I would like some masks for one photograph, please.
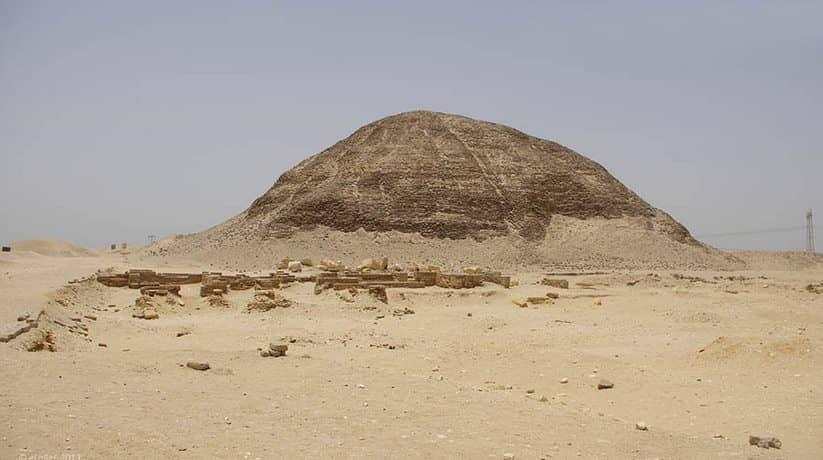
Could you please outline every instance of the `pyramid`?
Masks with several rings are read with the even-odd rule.
[[[243,219],[265,221],[269,236],[289,235],[296,231],[320,226],[344,232],[357,231],[419,233],[427,238],[480,239],[515,234],[530,242],[542,240],[554,216],[615,219],[628,217],[646,219],[678,242],[697,244],[682,225],[647,203],[621,183],[599,164],[557,143],[528,135],[509,127],[456,115],[426,111],[414,111],[387,117],[364,126],[329,148],[307,159],[282,175],[270,189],[247,209]]]

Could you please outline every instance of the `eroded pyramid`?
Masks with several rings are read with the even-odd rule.
[[[419,233],[428,237],[460,239],[469,238],[484,239],[489,237],[516,234],[528,240],[542,240],[553,216],[560,215],[583,219],[637,217],[649,219],[651,225],[681,242],[693,242],[686,229],[667,215],[651,206],[622,184],[599,164],[557,143],[530,136],[509,127],[450,114],[425,111],[414,111],[387,117],[362,127],[348,137],[283,174],[271,188],[246,211],[244,219],[264,220],[273,234],[323,226],[346,232],[359,230]]]

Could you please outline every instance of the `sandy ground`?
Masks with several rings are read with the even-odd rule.
[[[24,312],[47,308],[38,330],[49,331],[53,352],[25,352],[36,337],[30,331],[0,346],[0,458],[73,455],[79,458],[500,458],[509,452],[517,458],[694,458],[817,459],[823,457],[823,295],[805,291],[806,284],[823,282],[823,270],[720,272],[623,271],[589,276],[557,276],[570,281],[570,289],[556,289],[536,284],[545,274],[538,271],[513,273],[521,284],[511,289],[489,284],[473,290],[392,289],[387,306],[365,295],[313,294],[313,284],[293,284],[280,292],[295,305],[266,312],[244,313],[252,292],[230,292],[228,307],[211,307],[198,297],[197,286],[183,286],[183,306],[158,302],[159,320],[132,319],[137,291],[103,286],[94,281],[65,284],[105,267],[201,271],[203,266],[144,266],[128,254],[104,254],[97,257],[51,257],[30,253],[13,253],[0,256],[0,325],[8,327]],[[511,300],[552,291],[561,295],[554,303],[517,308]],[[781,451],[748,445],[749,434],[778,436],[783,444]],[[287,357],[260,358],[258,348],[291,339]],[[202,372],[180,366],[188,360],[208,360],[212,369]],[[61,325],[73,323],[72,316],[88,327],[88,337]],[[597,390],[601,378],[615,383],[613,389]],[[647,432],[636,429],[638,421],[648,425]],[[395,309],[415,312],[396,316]]]

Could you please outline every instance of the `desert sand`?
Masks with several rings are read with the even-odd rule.
[[[327,290],[314,295],[312,283],[292,283],[278,291],[292,306],[261,312],[245,312],[253,291],[231,291],[224,296],[228,306],[211,306],[194,285],[183,285],[179,303],[157,298],[158,320],[134,318],[137,290],[102,286],[93,276],[97,270],[140,268],[197,273],[209,267],[157,253],[152,247],[136,251],[100,252],[93,256],[42,255],[27,250],[0,254],[0,317],[5,331],[19,323],[17,316],[42,312],[38,327],[0,345],[2,420],[0,458],[37,458],[41,455],[75,455],[79,458],[503,458],[507,453],[517,458],[819,458],[823,448],[823,395],[818,387],[823,375],[823,295],[806,286],[823,281],[819,259],[783,254],[748,253],[735,255],[758,269],[730,271],[604,270],[588,275],[552,275],[539,267],[507,271],[520,283],[508,289],[490,282],[474,289],[389,289],[387,305],[364,293]],[[775,436],[783,442],[780,450],[750,446],[749,435]],[[276,359],[259,356],[272,343],[288,343],[288,355]],[[555,300],[519,308],[512,300],[557,293]],[[545,277],[568,280],[568,290],[538,283]],[[191,360],[209,362],[207,372],[184,367]],[[602,378],[613,383],[613,388],[597,390]]]

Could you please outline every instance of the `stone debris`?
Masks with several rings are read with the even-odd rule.
[[[201,371],[205,371],[211,368],[208,362],[192,361],[188,361],[186,364],[187,367],[196,370]]]
[[[340,261],[334,261],[326,259],[322,259],[316,268],[320,271],[337,272],[344,270],[344,264]]]
[[[151,309],[147,309],[143,310],[141,318],[147,320],[158,319],[159,315],[155,310]]]
[[[292,306],[292,302],[289,300],[281,296],[275,290],[256,290],[253,300],[245,307],[245,312],[259,311],[263,312],[278,308],[288,308]]]
[[[23,321],[17,320],[23,324],[13,323],[5,326],[0,329],[0,343],[6,343],[11,341],[23,334],[27,333],[33,329],[37,329],[42,318],[45,314],[45,312],[41,310],[37,317],[33,319],[29,317],[29,313],[23,316]]]
[[[811,293],[818,294],[823,294],[823,283],[818,283],[814,284],[808,284],[805,288],[806,291]]]
[[[194,284],[200,283],[202,279],[202,274],[166,273],[158,273],[151,270],[132,269],[120,274],[105,274],[99,273],[96,277],[98,282],[110,287],[128,287],[134,289],[139,289],[143,287],[162,285],[171,285]]]
[[[526,308],[528,305],[528,301],[525,299],[513,299],[512,302],[513,303],[517,306],[521,308]]]
[[[52,352],[56,352],[55,339],[53,332],[49,330],[38,329],[34,329],[31,333],[27,335],[23,345],[24,349],[29,352],[38,352],[43,351]]]
[[[379,259],[368,258],[363,260],[359,266],[357,267],[357,271],[386,271],[388,268],[388,257],[383,257]]]
[[[566,377],[562,378],[561,378],[559,382],[562,384],[565,384],[569,382],[568,378],[564,378]]]
[[[515,458],[514,454],[510,453],[504,453],[503,458],[503,460],[514,460]]]
[[[709,281],[703,278],[696,276],[692,276],[675,273],[671,275],[673,279],[679,280],[683,280],[688,281],[692,283],[696,283],[717,284],[717,283],[713,281]]]
[[[395,316],[402,316],[416,313],[411,309],[407,307],[405,307],[401,309],[394,309],[392,313],[394,317]]]
[[[761,436],[749,435],[749,444],[762,448],[768,449],[770,448],[781,449],[782,443],[778,438],[769,436]]]
[[[176,296],[180,296],[181,285],[161,284],[153,285],[140,287],[140,292],[142,295],[153,296],[166,296],[172,294]]]
[[[140,289],[142,294],[150,296],[173,294],[179,296],[181,285],[201,283],[200,293],[201,297],[226,294],[231,290],[242,290],[254,288],[270,289],[280,287],[280,285],[297,281],[315,281],[314,276],[306,276],[298,278],[289,273],[280,271],[270,273],[264,276],[250,276],[243,274],[228,275],[221,272],[205,272],[197,274],[181,273],[159,273],[149,270],[141,270],[134,269],[118,274],[98,274],[97,279],[100,283],[110,287],[128,287],[134,289]],[[288,262],[284,267],[281,262],[283,269],[289,268]]]
[[[468,289],[480,286],[483,284],[483,276],[478,274],[459,274],[437,273],[435,285],[442,288],[453,289]]]
[[[209,296],[207,299],[208,304],[213,307],[229,307],[229,302],[218,292],[216,292],[220,290],[215,290],[215,294]]]
[[[382,286],[386,288],[420,288],[434,286],[450,289],[464,289],[478,287],[486,281],[509,287],[511,281],[510,277],[503,276],[498,272],[490,272],[478,274],[450,273],[442,273],[438,267],[428,267],[426,271],[414,270],[410,271],[379,269],[373,267],[383,267],[385,259],[378,261],[374,259],[367,259],[358,267],[358,271],[327,271],[317,275],[315,293],[320,293],[327,289],[341,290],[353,288],[366,290],[373,286]]]
[[[386,288],[392,287],[421,288],[426,285],[418,280],[410,280],[408,274],[404,272],[353,272],[346,271],[342,272],[325,272],[318,275],[316,279],[315,293],[320,293],[327,289],[340,290],[356,289],[367,290],[371,287],[378,286],[382,286]]]
[[[527,298],[527,302],[530,304],[543,304],[550,303],[551,301],[549,297],[547,296],[533,296]]]
[[[149,308],[153,306],[151,297],[141,295],[141,296],[136,299],[135,300],[135,306],[139,308]]]
[[[302,272],[302,263],[298,261],[293,261],[288,263],[288,270],[293,273],[298,272]]]
[[[281,344],[269,343],[269,349],[261,351],[261,357],[280,357],[285,356],[288,349],[288,344]]]
[[[642,422],[637,422],[635,426],[636,429],[642,431],[648,431],[648,427],[646,423]]]
[[[614,387],[614,384],[608,380],[604,379],[602,379],[598,382],[597,387],[597,389],[600,390],[606,389],[610,389]]]
[[[284,270],[288,269],[289,264],[294,260],[289,257],[284,257],[275,267],[279,270]]]
[[[372,297],[385,304],[389,303],[385,286],[373,286],[368,288],[368,292]]]
[[[561,279],[543,278],[540,283],[540,284],[549,286],[562,289],[569,289],[569,281]]]

